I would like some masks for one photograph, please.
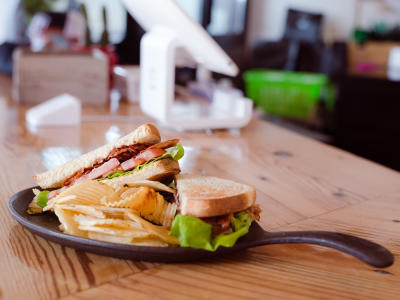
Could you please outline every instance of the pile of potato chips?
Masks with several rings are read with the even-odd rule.
[[[136,182],[122,186],[113,186],[96,180],[80,182],[62,192],[57,196],[49,201],[44,209],[54,211],[61,224],[59,229],[68,234],[104,241],[137,245],[154,246],[162,246],[179,245],[178,239],[168,235],[169,229],[175,216],[177,207],[175,203],[169,203],[155,190],[160,190],[174,193],[175,191],[160,183],[146,181]]]

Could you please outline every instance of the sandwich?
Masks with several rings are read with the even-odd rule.
[[[121,243],[140,246],[174,247],[175,246],[196,248],[210,251],[214,251],[221,247],[232,247],[239,238],[247,234],[253,221],[259,219],[260,208],[255,204],[255,189],[247,185],[220,178],[189,174],[180,174],[175,177],[174,185],[168,186],[158,181],[140,180],[121,183],[108,184],[98,180],[87,180],[75,184],[48,201],[43,210],[54,212],[60,223],[59,229],[67,234],[114,243]]]
[[[59,229],[64,233],[81,237],[115,243],[145,246],[176,246],[197,248],[215,252],[220,246],[232,247],[239,238],[247,234],[253,221],[259,220],[260,208],[255,204],[256,196],[255,189],[248,185],[220,178],[193,174],[180,174],[179,160],[185,153],[178,139],[162,141],[157,128],[150,124],[144,124],[131,133],[115,142],[100,147],[58,167],[34,176],[41,189],[33,189],[34,197],[28,208],[28,213],[54,212],[60,222]]]
[[[28,212],[33,213],[41,212],[41,209],[45,207],[47,202],[69,188],[79,183],[90,180],[95,180],[112,185],[123,185],[131,182],[143,180],[154,181],[158,181],[169,184],[180,171],[178,160],[183,156],[184,152],[183,148],[179,143],[178,139],[169,140],[161,142],[161,138],[158,130],[153,124],[144,124],[132,132],[113,143],[109,143],[68,162],[56,168],[34,176],[35,180],[43,191],[35,191],[36,195],[29,208]]]
[[[221,246],[228,247],[232,247],[240,237],[248,233],[251,223],[255,220],[259,221],[261,209],[255,204],[256,196],[256,192],[254,188],[248,185],[221,178],[200,175],[188,174],[178,174],[175,179],[176,188],[177,188],[176,198],[178,214],[175,217],[171,228],[170,235],[177,237],[181,247],[191,247],[214,251]]]

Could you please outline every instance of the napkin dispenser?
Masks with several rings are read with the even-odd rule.
[[[143,112],[159,121],[160,125],[181,130],[192,130],[226,128],[240,128],[247,125],[252,115],[252,102],[248,99],[241,96],[234,96],[228,100],[219,94],[214,97],[212,104],[199,103],[195,101],[177,102],[175,98],[175,66],[198,66],[207,70],[231,76],[237,75],[239,70],[236,65],[204,29],[184,12],[174,0],[122,0],[128,11],[147,32],[142,38],[140,48],[141,52],[140,63],[141,72],[140,93],[140,106]],[[222,107],[222,103],[226,103],[226,107]]]

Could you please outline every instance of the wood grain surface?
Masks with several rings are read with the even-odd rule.
[[[11,99],[9,78],[0,76],[0,182],[1,209],[0,214],[0,295],[3,299],[178,299],[261,299],[269,298],[296,299],[400,299],[400,268],[397,262],[387,269],[379,270],[341,253],[317,246],[299,245],[275,245],[256,248],[222,258],[185,264],[159,264],[129,261],[105,257],[62,247],[31,234],[13,220],[7,210],[7,202],[10,196],[19,190],[35,185],[32,175],[53,167],[129,132],[148,119],[140,114],[137,106],[126,104],[84,109],[84,120],[81,126],[33,131],[26,127],[24,115],[27,107],[14,104]],[[225,131],[182,133],[161,129],[164,139],[180,137],[187,153],[180,163],[183,171],[220,176],[251,184],[257,188],[257,200],[263,210],[260,224],[267,230],[329,230],[352,234],[378,242],[387,247],[399,258],[400,250],[400,178],[399,173],[348,153],[306,138],[255,118],[248,127],[240,131]]]

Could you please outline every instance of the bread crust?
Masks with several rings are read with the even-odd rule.
[[[176,177],[180,206],[180,213],[184,215],[189,215],[202,218],[205,217],[211,217],[223,215],[245,210],[254,204],[256,199],[256,190],[251,186],[219,178],[199,175],[181,174]],[[235,188],[240,187],[241,190],[236,193],[229,195],[229,191],[222,191],[211,196],[205,196],[204,192],[210,187],[207,183],[202,186],[202,182],[200,182],[204,177],[214,181],[216,185],[218,180],[223,180],[229,189],[229,183],[232,183]],[[200,181],[193,184],[193,188],[189,191],[187,185],[185,191],[182,191],[181,187],[180,180],[190,178],[190,176]]]
[[[158,129],[153,125],[148,123],[142,125],[132,132],[113,143],[106,144],[75,159],[67,162],[61,166],[35,176],[34,177],[38,185],[42,188],[54,188],[61,187],[64,180],[70,177],[82,168],[91,168],[97,159],[105,159],[112,150],[125,145],[140,144],[155,144],[160,142],[161,138]]]
[[[245,210],[254,204],[256,196],[255,195],[255,190],[249,194],[245,193],[233,196],[223,198],[207,199],[190,199],[190,205],[186,204],[186,209],[180,212],[184,215],[188,215],[197,217],[202,218],[219,216],[237,212]]]

